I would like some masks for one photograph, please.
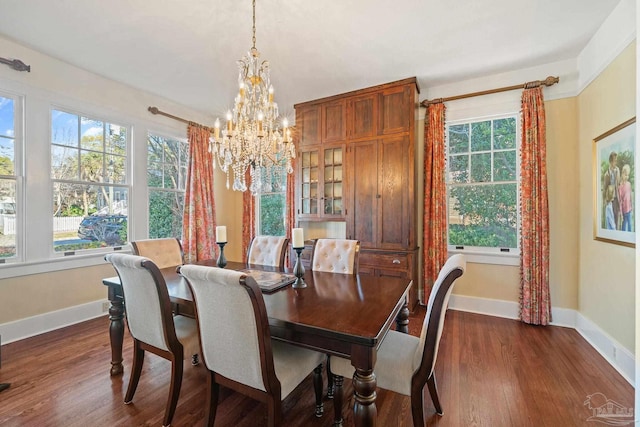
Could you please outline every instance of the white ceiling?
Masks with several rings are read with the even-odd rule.
[[[343,0],[323,1],[301,0],[257,0],[257,48],[270,63],[272,80],[281,112],[291,116],[296,103],[414,76],[423,88],[575,58],[620,0]],[[222,116],[231,104],[237,90],[237,61],[251,48],[251,0],[245,0],[54,0],[0,0],[0,34],[26,46],[107,77],[162,96],[206,113]]]

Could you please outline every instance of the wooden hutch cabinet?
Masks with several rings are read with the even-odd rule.
[[[405,277],[413,281],[408,307],[413,310],[417,302],[418,272],[418,252],[415,154],[417,133],[416,116],[419,105],[417,81],[414,77],[399,81],[295,105],[296,115],[298,167],[296,173],[296,209],[298,221],[345,221],[346,238],[360,240],[359,273],[383,276]]]

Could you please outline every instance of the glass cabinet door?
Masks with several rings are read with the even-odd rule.
[[[319,171],[318,150],[313,151],[303,151],[301,154],[301,209],[300,213],[304,215],[318,215],[318,177]]]
[[[324,164],[323,162],[324,176],[323,211],[324,215],[343,215],[343,150],[341,146],[334,148],[328,148],[324,149]]]

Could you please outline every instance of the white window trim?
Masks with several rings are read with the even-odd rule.
[[[125,161],[126,179],[125,183],[116,184],[119,187],[123,187],[127,189],[127,196],[128,204],[132,199],[133,195],[132,176],[132,165],[133,127],[130,121],[123,120],[105,112],[96,111],[90,108],[85,109],[67,106],[55,103],[50,103],[48,110],[48,129],[47,133],[48,161],[48,167],[47,171],[48,179],[48,187],[49,200],[53,200],[53,188],[54,180],[51,176],[51,144],[52,115],[54,110],[113,124],[126,128],[127,132],[125,155]],[[49,247],[49,260],[73,258],[79,257],[85,259],[95,254],[104,262],[104,254],[129,248],[132,234],[131,213],[129,212],[127,224],[127,237],[128,241],[123,245],[103,248],[83,249],[72,251],[56,251],[52,237],[53,235],[53,225],[51,220],[48,227],[49,233],[48,243]],[[54,271],[59,270],[56,268],[50,268],[44,271]],[[34,263],[42,264],[43,260],[34,261]],[[26,264],[32,264],[30,259]],[[72,181],[78,183],[82,183],[79,181]],[[83,263],[81,266],[88,265]],[[62,182],[60,179],[56,182]],[[50,214],[48,218],[52,218]],[[67,268],[59,268],[62,270]]]
[[[447,163],[449,157],[448,134],[448,128],[451,126],[489,120],[498,120],[503,118],[516,117],[516,153],[517,195],[517,244],[517,248],[509,248],[509,252],[503,252],[501,248],[483,247],[465,247],[463,250],[458,248],[459,245],[448,245],[448,254],[464,254],[468,262],[474,263],[513,266],[520,266],[520,238],[521,234],[520,223],[520,193],[521,189],[520,158],[521,153],[520,149],[521,141],[521,115],[520,111],[513,111],[511,112],[464,118],[459,118],[455,120],[446,120],[446,125],[445,138],[447,139],[446,148]],[[445,184],[447,188],[447,239],[449,222],[448,223],[449,183],[445,177]]]
[[[25,95],[4,89],[0,92],[0,96],[13,99],[14,103],[14,173],[16,189],[15,196],[16,212],[16,233],[15,242],[16,252],[14,257],[1,259],[0,261],[0,268],[9,265],[14,265],[23,262],[25,257],[25,229],[24,176],[24,158],[23,153],[24,147],[25,125]]]

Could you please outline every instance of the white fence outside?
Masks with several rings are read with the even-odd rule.
[[[82,221],[83,217],[53,217],[53,229],[54,233],[58,232],[73,231],[77,231],[81,221]],[[0,217],[0,233],[7,235],[14,235],[16,232],[16,222],[15,215],[8,215],[2,214]]]

